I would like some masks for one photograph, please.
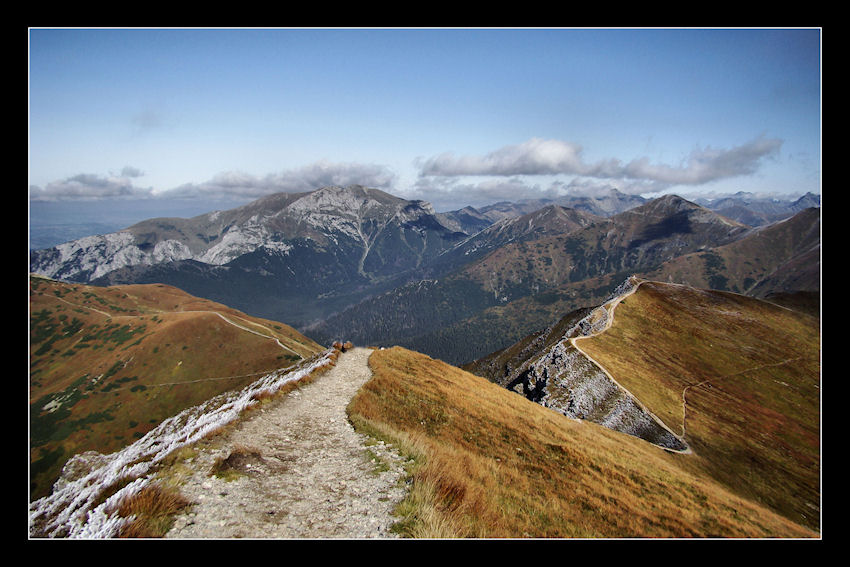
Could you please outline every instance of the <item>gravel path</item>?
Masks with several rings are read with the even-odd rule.
[[[380,443],[367,445],[369,438],[354,431],[347,418],[345,408],[354,394],[372,376],[368,365],[369,349],[355,348],[341,354],[335,366],[313,382],[251,412],[230,430],[186,463],[194,472],[181,487],[181,493],[196,504],[177,517],[167,538],[396,538],[388,529],[396,521],[390,512],[406,493],[401,459],[391,448]],[[217,461],[224,461],[228,474],[216,476],[210,472]]]

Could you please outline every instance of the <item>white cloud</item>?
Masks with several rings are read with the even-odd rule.
[[[555,199],[567,195],[591,195],[604,194],[615,188],[624,192],[622,183],[601,182],[584,178],[568,182],[552,177],[538,178],[534,183],[523,177],[470,179],[454,177],[426,177],[419,179],[408,191],[399,191],[399,196],[411,199],[421,199],[431,202],[437,211],[446,211],[459,209],[465,206],[481,207],[501,201],[515,202],[527,199]],[[642,188],[633,188],[635,193],[643,192]]]
[[[30,186],[30,201],[47,201],[99,199],[146,198],[150,197],[180,199],[247,200],[278,192],[303,192],[330,185],[342,186],[356,184],[391,190],[397,175],[384,166],[352,163],[318,162],[304,167],[262,176],[230,171],[219,173],[206,182],[185,184],[176,188],[157,191],[147,188],[135,187],[133,179],[144,175],[140,169],[130,166],[123,167],[120,175],[79,174],[64,180],[48,183],[45,187]]]
[[[134,186],[131,178],[139,175],[102,176],[95,174],[79,174],[63,180],[52,182],[43,187],[35,186],[30,186],[30,200],[37,201],[46,201],[108,199],[147,198],[152,196],[151,188],[142,188]],[[128,167],[123,168],[136,173],[139,171]]]
[[[303,167],[260,176],[236,171],[221,172],[207,181],[187,184],[166,190],[137,187],[134,182],[144,174],[140,169],[126,165],[118,175],[81,174],[40,187],[30,186],[30,200],[39,201],[145,198],[247,201],[278,192],[304,192],[330,185],[344,186],[354,184],[377,188],[402,196],[430,201],[440,211],[469,205],[480,206],[502,200],[515,201],[523,199],[554,198],[562,195],[606,191],[612,188],[631,194],[652,194],[683,186],[695,187],[730,178],[752,175],[758,171],[764,160],[776,154],[782,145],[782,140],[761,138],[730,149],[707,148],[694,150],[677,165],[651,163],[648,158],[635,159],[625,164],[614,157],[587,164],[579,145],[563,141],[534,138],[518,145],[506,146],[486,155],[457,157],[448,153],[418,161],[419,175],[411,186],[401,186],[397,174],[384,165],[320,161]]]
[[[614,179],[672,185],[699,185],[723,179],[756,173],[763,159],[777,153],[782,144],[782,140],[759,138],[746,144],[729,149],[716,149],[708,148],[693,151],[681,165],[651,164],[648,158],[635,159],[625,165],[618,159],[612,158],[593,163],[586,163],[582,157],[582,147],[565,141],[534,138],[519,145],[507,146],[482,156],[465,156],[457,157],[447,152],[418,163],[421,177],[481,176],[554,175],[569,175],[599,179]]]
[[[500,176],[558,174],[573,174],[586,175],[594,168],[585,164],[581,158],[582,148],[575,144],[557,140],[546,140],[535,138],[518,145],[503,147],[484,156],[468,156],[456,157],[450,153],[445,153],[427,160],[421,164],[421,175],[432,176],[495,175]]]
[[[201,197],[205,198],[232,199],[247,198],[252,199],[279,192],[300,192],[309,191],[330,185],[344,186],[358,184],[376,188],[390,189],[395,181],[397,175],[384,166],[352,163],[332,163],[323,161],[299,168],[262,176],[257,176],[242,172],[224,172],[203,183],[185,185],[159,193],[161,197],[182,198]]]
[[[121,171],[120,175],[123,177],[128,177],[132,178],[136,177],[140,177],[144,175],[143,171],[137,168],[130,166],[125,166]]]
[[[634,179],[642,179],[677,185],[700,185],[714,181],[753,174],[757,171],[763,159],[777,153],[782,144],[781,140],[759,138],[747,144],[726,150],[707,148],[693,151],[682,166],[677,167],[650,164],[648,159],[642,158],[631,162],[622,169],[623,177]]]

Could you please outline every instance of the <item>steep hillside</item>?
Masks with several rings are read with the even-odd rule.
[[[618,385],[632,394],[696,454],[687,462],[747,497],[766,503],[795,521],[815,527],[819,519],[820,334],[818,321],[811,316],[741,295],[642,280],[634,292],[617,304],[611,327],[597,335],[606,318],[599,308],[570,312],[555,325],[463,368],[565,415],[587,419],[662,445],[652,432],[630,430],[608,419],[610,392],[616,389],[600,375],[600,368],[577,354],[576,347],[589,355],[614,377]]]
[[[514,217],[508,217],[492,224],[460,242],[435,258],[428,265],[428,270],[432,277],[439,277],[465,265],[469,264],[506,245],[535,240],[548,236],[568,234],[603,220],[601,217],[585,212],[556,205],[548,205],[533,212]]]
[[[341,338],[363,344],[398,344],[460,365],[507,346],[573,310],[598,303],[631,273],[658,280],[743,292],[762,298],[778,292],[819,291],[819,216],[816,208],[780,223],[753,229],[672,194],[650,201],[612,191],[605,195],[499,204],[477,210],[470,208],[436,214],[428,203],[401,199],[372,188],[327,187],[308,193],[270,195],[245,206],[186,219],[152,219],[116,233],[82,239],[32,253],[31,271],[54,277],[100,285],[163,283],[257,316],[283,321],[325,344]],[[790,210],[811,201],[803,198],[791,205],[752,201],[746,206]]]
[[[561,233],[502,244],[483,257],[428,285],[428,293],[440,299],[440,303],[425,302],[434,309],[424,309],[419,287],[409,285],[369,299],[310,328],[310,335],[324,341],[340,335],[358,343],[397,344],[434,356],[453,364],[463,364],[509,345],[526,335],[549,324],[561,314],[602,300],[629,275],[652,269],[670,260],[705,248],[733,242],[747,233],[748,228],[671,194],[609,218],[579,216],[585,221],[593,219],[592,223],[569,223]],[[434,311],[447,312],[445,317],[434,318]],[[512,302],[522,302],[522,308],[513,309]],[[505,317],[506,312],[513,312],[517,317]],[[454,303],[459,309],[448,312]]]
[[[817,529],[820,522],[820,328],[818,319],[765,302],[736,294],[654,282],[642,282],[636,292],[619,304],[611,328],[595,336],[572,341],[595,360],[674,432],[683,437],[695,454],[682,461],[683,467],[696,474],[706,474],[743,497],[760,502],[795,522]]]
[[[709,248],[671,260],[653,270],[643,273],[647,278],[740,293],[757,297],[764,297],[771,293],[804,291],[817,292],[820,288],[820,252],[821,216],[819,208],[808,208],[789,218],[751,230],[742,238],[734,242]]]
[[[629,278],[599,307],[574,311],[549,328],[525,338],[514,346],[464,366],[463,368],[486,378],[533,401],[571,418],[594,422],[614,430],[641,438],[669,450],[689,452],[687,444],[649,411],[640,402],[591,360],[576,346],[575,340],[604,331],[613,319],[615,307],[636,289],[637,279]]]
[[[193,504],[176,489],[187,476],[186,457],[211,444],[230,427],[238,423],[245,413],[270,401],[279,400],[281,395],[310,382],[333,366],[341,351],[335,346],[287,368],[260,374],[244,388],[226,391],[165,419],[145,435],[122,449],[108,454],[90,451],[75,455],[65,466],[51,493],[30,503],[29,510],[29,533],[31,537],[46,538],[99,539],[117,537],[162,537],[170,528],[175,514]],[[237,454],[245,454],[244,448],[233,448]]]
[[[465,269],[466,274],[503,303],[567,282],[574,282],[609,273],[657,265],[705,246],[715,246],[733,241],[747,231],[746,227],[723,218],[710,211],[674,195],[662,197],[583,229],[565,234],[505,246]]]
[[[290,367],[322,350],[321,346],[284,324],[245,315],[234,309],[186,294],[175,288],[159,284],[100,287],[64,283],[35,276],[30,278],[30,406],[31,496],[36,497],[46,494],[68,457],[89,450],[111,452],[143,436],[161,421],[183,409],[209,399],[226,390],[242,387],[271,370]]]
[[[436,229],[439,237],[450,236],[451,231],[438,223],[429,204],[419,201],[407,201],[375,189],[352,186],[346,188],[328,187],[306,193],[280,193],[261,198],[239,208],[212,212],[189,219],[177,218],[160,218],[143,221],[120,232],[75,241],[33,254],[31,270],[47,276],[82,282],[91,282],[123,267],[146,266],[184,260],[192,260],[219,267],[250,253],[290,255],[296,242],[305,242],[318,251],[329,245],[359,251],[354,256],[356,272],[365,278],[380,277],[384,266],[400,260],[421,262],[423,253],[427,254],[426,229]],[[384,253],[368,257],[372,247]],[[399,237],[408,247],[397,248]],[[407,242],[405,237],[414,237],[416,241]]]
[[[685,284],[694,287],[732,291],[761,298],[818,317],[820,309],[820,209],[809,208],[791,218],[746,232],[740,239],[725,245],[705,248],[644,270],[637,269],[634,273],[645,279]],[[625,271],[568,283],[497,306],[490,307],[478,314],[418,338],[420,345],[452,344],[456,337],[473,336],[480,339],[481,346],[471,348],[470,353],[479,358],[504,349],[522,338],[550,327],[566,313],[602,303],[613,289],[631,274]]]
[[[685,464],[695,456],[667,452],[645,441],[587,422],[573,420],[530,401],[488,381],[418,353],[397,347],[374,352],[369,362],[375,375],[357,394],[348,410],[355,425],[406,447],[418,455],[410,495],[401,508],[400,529],[409,536],[506,537],[816,537],[817,534],[718,483],[704,470]]]
[[[698,250],[656,265],[636,266],[634,270],[616,271],[547,287],[538,276],[538,286],[528,286],[528,294],[502,304],[490,299],[490,305],[478,313],[463,316],[440,328],[421,327],[422,332],[414,336],[399,337],[398,345],[419,350],[456,364],[462,364],[509,346],[523,337],[550,326],[567,312],[602,303],[615,287],[632,273],[647,279],[687,284],[691,286],[733,291],[767,299],[817,316],[819,311],[820,267],[820,209],[806,209],[789,219],[740,233],[740,238],[724,245],[700,246]],[[570,265],[568,256],[554,262],[551,254],[561,252],[559,237],[525,243],[515,258],[526,260],[528,280],[544,269],[554,274],[558,265]],[[519,262],[514,260],[516,281],[523,277]],[[582,231],[569,236],[582,236]]]
[[[307,193],[271,195],[234,209],[214,212],[189,219],[171,218],[149,220],[112,234],[89,237],[31,253],[30,272],[68,281],[106,285],[137,283],[164,283],[257,315],[289,322],[297,327],[352,304],[385,282],[420,266],[468,235],[443,225],[429,203],[401,199],[378,190],[357,186],[324,188]]]

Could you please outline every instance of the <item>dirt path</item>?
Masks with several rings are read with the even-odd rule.
[[[230,319],[218,311],[208,310],[190,310],[188,311],[163,311],[164,314],[180,314],[184,313],[191,314],[205,314],[207,313],[216,315],[227,323],[242,330],[273,341],[282,349],[289,351],[303,360],[305,358],[304,354],[300,353],[285,345],[276,337],[271,334],[271,330],[257,323],[245,322],[249,324],[255,325],[268,331],[270,334],[264,334],[239,324]],[[111,319],[118,318],[137,318],[137,315],[128,315],[114,314],[94,308],[90,306],[74,303],[57,296],[56,299],[73,307],[90,310]]]
[[[672,435],[677,438],[685,445],[685,449],[680,450],[669,448],[665,448],[666,450],[683,454],[692,454],[692,450],[685,441],[684,434],[684,427],[681,435],[677,435],[666,423],[653,413],[641,402],[639,398],[618,382],[604,366],[592,357],[578,345],[578,341],[598,336],[608,330],[613,325],[615,308],[625,299],[636,292],[644,282],[640,280],[627,292],[613,299],[608,303],[606,319],[602,328],[588,335],[570,338],[571,345],[583,355],[588,360],[597,367],[619,388],[624,392],[648,415],[660,426],[666,430]]]
[[[769,363],[752,367],[727,375],[704,380],[700,382],[686,386],[682,392],[682,403],[683,407],[682,426],[682,438],[686,433],[687,410],[688,406],[686,397],[688,392],[691,388],[697,389],[707,385],[710,387],[724,380],[739,376],[765,368],[780,366],[803,359],[800,357],[790,358],[774,363]]]
[[[182,494],[196,504],[177,518],[167,538],[381,538],[397,537],[388,530],[395,520],[390,511],[406,494],[403,478],[402,461],[394,451],[380,443],[367,446],[368,438],[355,432],[347,419],[345,408],[354,394],[372,375],[367,363],[371,350],[356,348],[341,354],[335,366],[312,383],[290,393],[249,414],[224,435],[216,438],[211,446],[186,463],[194,471],[181,487]],[[225,474],[221,477],[209,474],[216,461],[225,461]]]

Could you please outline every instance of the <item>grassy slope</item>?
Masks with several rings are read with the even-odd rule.
[[[636,274],[647,279],[685,283],[690,286],[742,292],[758,297],[767,295],[773,290],[819,290],[819,269],[820,209],[809,209],[784,222],[774,224],[733,243],[702,250],[664,261],[638,262],[624,259],[626,251],[613,245],[596,226],[568,235],[549,236],[537,240],[506,245],[467,267],[464,276],[492,294],[494,288],[501,291],[510,301],[464,317],[447,326],[396,343],[460,365],[506,347],[547,326],[572,310],[601,303],[614,288],[630,275]],[[623,225],[623,234],[634,238],[635,226]],[[467,342],[466,337],[476,337],[476,342]],[[595,272],[603,275],[590,277]]]
[[[811,537],[816,534],[754,502],[732,493],[698,468],[682,465],[689,456],[670,454],[646,442],[589,423],[573,421],[479,377],[420,354],[398,347],[374,352],[369,362],[375,375],[359,392],[348,408],[352,421],[359,427],[398,441],[420,457],[400,530],[413,536],[510,537]]]
[[[597,337],[581,340],[578,345],[606,368],[622,384],[677,433],[683,432],[695,454],[681,462],[683,467],[693,473],[714,478],[742,496],[765,505],[795,521],[816,529],[819,525],[820,446],[819,441],[820,401],[820,333],[817,319],[767,303],[731,293],[695,289],[684,286],[644,282],[637,292],[618,306],[612,328]]]
[[[225,391],[244,386],[256,379],[256,373],[287,367],[301,359],[320,351],[322,347],[283,324],[250,317],[225,306],[191,296],[173,287],[161,285],[130,285],[105,288],[66,284],[33,276],[30,281],[30,411],[31,497],[47,494],[65,461],[74,454],[89,450],[107,453],[118,450],[156,426],[162,420]],[[282,349],[273,340],[239,329],[212,312],[222,313],[232,321],[278,339],[293,352]]]
[[[763,228],[744,238],[729,244],[685,255],[667,262],[653,270],[644,272],[644,277],[658,281],[672,281],[696,287],[732,291],[760,297],[771,291],[790,290],[819,290],[820,222],[820,209],[808,209],[793,217]]]

